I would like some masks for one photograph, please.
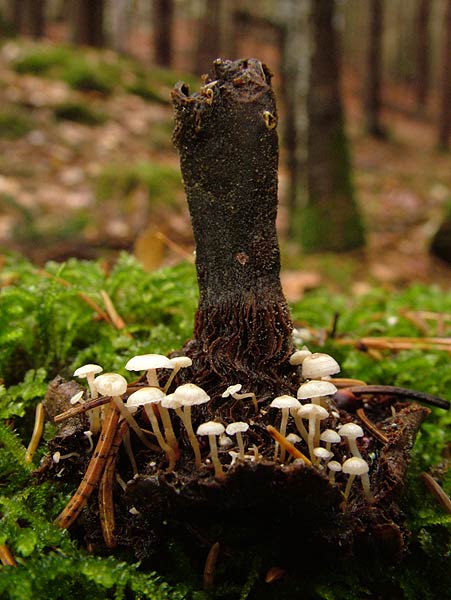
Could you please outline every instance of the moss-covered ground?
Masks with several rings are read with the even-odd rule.
[[[31,465],[24,463],[25,450],[32,432],[35,407],[43,399],[48,383],[57,373],[69,379],[75,368],[86,362],[100,363],[106,371],[117,371],[130,378],[123,365],[134,353],[167,352],[181,347],[190,334],[198,296],[193,265],[185,263],[148,274],[132,256],[123,253],[112,269],[101,262],[86,262],[73,259],[63,264],[48,263],[42,271],[18,256],[2,255],[0,275],[0,496],[0,544],[6,544],[18,563],[17,567],[0,566],[0,597],[5,599],[114,598],[150,599],[321,598],[327,600],[377,598],[389,599],[447,598],[451,581],[451,515],[446,514],[418,477],[423,470],[435,473],[447,493],[451,494],[451,475],[447,468],[451,443],[451,413],[435,409],[423,425],[415,446],[406,490],[402,505],[412,534],[404,561],[395,565],[385,565],[384,558],[320,567],[317,573],[303,573],[301,554],[308,551],[300,541],[299,571],[270,584],[264,582],[265,574],[258,556],[248,557],[247,563],[234,564],[233,557],[219,558],[214,586],[209,592],[202,590],[202,575],[175,544],[173,550],[174,562],[161,574],[146,572],[128,556],[95,557],[52,522],[74,491],[66,484],[36,484],[32,474],[46,450],[46,442],[55,434],[55,426],[47,422],[43,439]],[[308,294],[291,309],[301,343],[330,352],[342,365],[342,376],[362,379],[370,383],[392,384],[422,390],[451,400],[451,366],[449,350],[419,349],[364,351],[353,342],[365,337],[450,337],[451,295],[431,286],[412,286],[401,292],[388,292],[378,287],[357,299],[322,291]],[[104,291],[126,324],[122,327],[105,316]]]

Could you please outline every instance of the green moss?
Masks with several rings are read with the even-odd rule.
[[[31,131],[33,127],[33,122],[29,115],[17,107],[8,107],[6,106],[0,110],[0,138],[15,139],[22,137]]]
[[[49,75],[60,72],[63,69],[73,60],[73,50],[68,47],[62,46],[51,46],[35,44],[23,49],[20,55],[13,64],[14,70],[19,73],[28,73],[36,75]]]
[[[106,122],[108,118],[105,113],[97,110],[93,110],[90,106],[80,102],[68,102],[54,107],[54,114],[57,119],[73,121],[79,123],[89,125],[100,125]]]
[[[135,164],[115,165],[107,166],[98,176],[96,184],[96,197],[99,202],[114,199],[126,200],[138,187],[142,187],[147,191],[149,203],[152,207],[161,206],[170,206],[175,204],[176,198],[182,189],[182,184],[179,169],[166,165],[147,162],[140,162]]]
[[[105,369],[123,372],[126,360],[135,353],[162,352],[180,348],[191,333],[197,294],[194,266],[185,264],[147,274],[136,260],[125,253],[108,274],[99,263],[71,260],[63,265],[48,263],[44,276],[27,261],[8,255],[0,275],[0,372],[6,383],[0,390],[0,543],[7,543],[20,565],[16,568],[0,567],[0,598],[16,600],[78,597],[131,599],[252,600],[293,599],[362,600],[376,597],[405,600],[448,597],[451,567],[451,517],[445,514],[418,478],[421,471],[442,461],[442,452],[451,442],[451,416],[435,409],[422,428],[415,447],[403,508],[411,534],[408,551],[403,562],[393,567],[383,563],[383,557],[329,565],[326,571],[301,577],[264,584],[264,568],[256,554],[237,557],[221,554],[217,566],[216,585],[209,593],[201,591],[201,575],[181,548],[172,544],[173,563],[167,569],[173,588],[153,573],[142,572],[139,566],[112,558],[88,556],[67,533],[54,526],[52,522],[74,491],[66,484],[34,484],[30,467],[23,460],[36,404],[43,397],[47,383],[57,372],[69,377],[75,367],[86,361],[101,363]],[[451,313],[451,296],[434,287],[414,286],[394,294],[378,288],[360,299],[319,291],[307,295],[293,307],[294,319],[319,331],[330,327],[335,313],[339,313],[337,337],[321,345],[315,339],[306,341],[312,349],[328,350],[343,364],[343,375],[363,378],[369,382],[405,385],[450,398],[451,366],[446,352],[404,351],[378,360],[341,341],[373,334],[416,336],[420,333],[412,322],[401,317],[405,308]],[[101,305],[100,290],[106,290],[127,325],[121,333],[107,323],[94,318],[93,311],[78,294],[82,291]],[[441,481],[446,492],[451,494],[451,470]],[[70,287],[62,285],[54,277],[69,281]]]
[[[144,80],[139,80],[132,84],[131,84],[126,88],[129,93],[136,95],[142,98],[147,101],[166,105],[170,105],[170,101],[169,94],[166,98],[149,83]]]

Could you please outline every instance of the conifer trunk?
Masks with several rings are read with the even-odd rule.
[[[292,349],[290,316],[279,280],[280,262],[276,233],[278,146],[276,129],[277,117],[269,70],[256,59],[233,61],[217,60],[200,93],[190,95],[186,85],[178,84],[173,94],[176,116],[175,142],[180,154],[181,166],[196,243],[196,263],[200,297],[195,319],[194,336],[185,349],[193,359],[196,382],[204,386],[211,394],[222,391],[230,384],[239,383],[257,393],[268,395],[275,390],[288,389],[293,370],[288,361]]]

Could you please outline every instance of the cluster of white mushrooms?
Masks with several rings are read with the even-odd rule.
[[[170,358],[155,353],[132,357],[124,367],[131,371],[146,371],[146,385],[140,385],[136,391],[126,396],[128,385],[124,377],[115,373],[100,373],[104,370],[99,365],[91,364],[85,365],[74,371],[74,376],[87,379],[90,399],[100,396],[109,396],[129,426],[146,446],[155,447],[149,440],[147,433],[135,420],[134,415],[141,406],[144,410],[158,444],[167,457],[168,471],[172,471],[180,457],[180,450],[172,421],[174,413],[184,427],[194,455],[196,467],[202,467],[202,457],[198,437],[208,437],[210,459],[216,479],[223,479],[225,475],[223,465],[219,457],[218,444],[222,451],[222,459],[226,452],[231,458],[230,467],[238,460],[260,460],[256,445],[247,455],[243,436],[249,428],[249,423],[239,421],[226,424],[216,421],[203,422],[194,432],[192,417],[192,408],[211,401],[209,395],[197,385],[190,383],[179,385],[173,392],[168,393],[175,376],[180,369],[192,365],[191,359],[185,356]],[[337,421],[340,416],[329,399],[337,390],[330,377],[340,371],[338,363],[329,355],[322,353],[312,353],[305,347],[290,356],[290,364],[301,367],[302,381],[296,396],[283,395],[273,399],[269,407],[280,411],[280,434],[290,445],[307,447],[309,458],[299,452],[306,462],[327,474],[331,484],[335,483],[336,474],[341,472],[349,476],[343,495],[347,502],[355,477],[360,478],[364,495],[368,500],[372,499],[368,474],[369,465],[361,456],[356,440],[364,435],[362,428],[354,423],[341,424],[335,429],[321,429],[321,423],[331,416]],[[251,392],[241,393],[241,384],[228,386],[222,396],[252,402],[256,415],[260,413],[256,396]],[[104,406],[88,410],[91,431],[87,435],[100,433]],[[273,460],[285,464],[293,458],[287,455],[286,446],[276,442]],[[345,456],[342,463],[335,459],[333,449],[346,438],[349,456]],[[158,369],[170,369],[171,373],[164,386],[159,386]],[[71,403],[84,403],[83,392],[79,392],[71,399]],[[295,431],[287,432],[288,428],[294,425]]]

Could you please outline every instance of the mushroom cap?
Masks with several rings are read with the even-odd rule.
[[[297,398],[300,399],[317,398],[335,394],[337,391],[337,387],[330,382],[323,380],[315,380],[313,379],[309,381],[302,384],[299,388],[297,392]]]
[[[368,463],[364,460],[360,458],[356,457],[352,457],[343,462],[342,469],[343,473],[351,475],[355,475],[360,476],[368,473],[369,469]]]
[[[343,437],[350,439],[355,439],[363,437],[364,433],[363,429],[357,424],[353,423],[347,423],[343,425],[338,429],[338,434]]]
[[[230,396],[238,392],[242,389],[242,384],[233,384],[235,385],[228,386],[226,390],[222,393],[221,397],[225,398]]]
[[[294,444],[298,443],[302,441],[302,438],[296,434],[294,433],[290,433],[286,436],[286,440],[291,443]]]
[[[163,355],[157,354],[146,354],[142,355],[137,355],[131,358],[125,365],[125,369],[133,371],[140,371],[152,369],[162,368],[173,369],[174,365],[169,358]]]
[[[291,365],[296,366],[301,365],[307,356],[310,356],[312,353],[304,346],[301,350],[297,350],[290,356],[289,361]]]
[[[342,471],[342,465],[337,461],[329,461],[327,465],[327,466],[330,470],[334,472],[338,472]]]
[[[169,359],[173,367],[182,368],[188,367],[192,365],[192,359],[188,357],[183,355],[184,356],[180,356],[174,357]]]
[[[210,399],[209,395],[201,388],[197,385],[190,383],[186,383],[188,384],[183,384],[176,388],[174,392],[174,398],[180,402],[182,406],[190,406],[199,405],[208,402]]]
[[[327,429],[322,432],[320,436],[320,440],[327,443],[339,443],[341,440],[341,436],[335,431],[331,429]]]
[[[161,401],[161,405],[165,408],[172,409],[176,409],[181,408],[182,405],[180,401],[174,397],[174,393],[165,396]],[[158,389],[160,388],[156,388],[154,389]]]
[[[197,429],[197,435],[201,436],[218,435],[222,434],[225,430],[224,426],[220,423],[213,421],[209,421],[200,425]]]
[[[78,392],[70,398],[70,404],[73,405],[81,401],[82,398],[84,393],[82,389],[81,391]]]
[[[333,357],[324,353],[314,353],[305,358],[302,364],[302,375],[304,379],[318,379],[338,373],[340,371],[340,367]]]
[[[103,396],[120,396],[127,391],[127,382],[125,378],[121,375],[116,373],[105,373],[98,376],[95,380],[95,386],[98,392]]]
[[[305,404],[299,409],[298,414],[304,419],[318,418],[318,419],[322,420],[328,417],[329,415],[328,411],[323,407],[319,405],[313,404]]]
[[[164,398],[164,394],[159,388],[151,387],[142,387],[130,395],[127,400],[126,403],[127,408],[131,409],[132,412],[136,412],[139,406],[146,405],[144,404],[159,403]]]
[[[94,364],[86,364],[76,369],[73,374],[76,377],[85,378],[90,374],[95,374],[99,373],[103,371],[103,369],[100,365]]]
[[[270,407],[281,409],[301,408],[301,403],[297,399],[291,396],[287,395],[284,395],[277,397],[271,402]]]
[[[322,459],[320,460],[325,460],[330,459],[333,455],[334,454],[325,448],[321,447],[317,447],[313,449],[313,453],[316,457]]]
[[[234,435],[239,432],[241,433],[246,431],[250,428],[249,427],[248,423],[244,422],[233,422],[228,425],[225,430],[228,435]]]

